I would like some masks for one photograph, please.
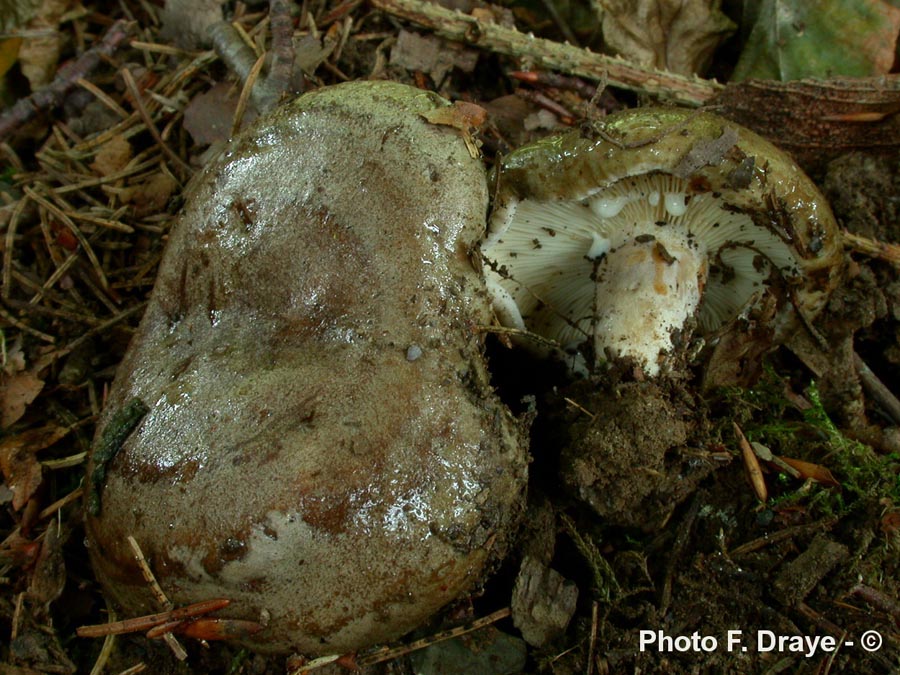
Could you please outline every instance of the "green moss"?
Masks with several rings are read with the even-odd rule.
[[[777,455],[811,462],[828,468],[840,484],[839,488],[799,481],[784,474],[768,478],[769,488],[775,488],[769,502],[770,507],[783,507],[794,504],[801,504],[817,517],[845,515],[860,505],[883,499],[900,504],[900,457],[893,455],[879,455],[871,447],[850,438],[840,430],[825,410],[815,381],[810,381],[803,393],[811,406],[800,413],[785,395],[787,385],[768,365],[759,384],[751,389],[732,388],[721,392],[721,400],[729,411],[717,424],[722,441],[729,447],[733,446],[731,420],[738,421],[748,439],[766,445]]]

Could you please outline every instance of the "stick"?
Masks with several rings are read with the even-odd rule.
[[[866,393],[884,411],[894,424],[900,425],[900,401],[874,373],[855,351],[853,357],[854,366]]]
[[[287,92],[290,85],[294,62],[293,35],[293,23],[291,15],[291,10],[293,3],[289,0],[270,0],[270,8],[269,12],[270,22],[272,61],[269,69],[268,80],[269,85],[277,92]]]
[[[882,242],[843,230],[842,236],[845,247],[868,256],[883,260],[896,266],[900,266],[900,245]]]
[[[172,621],[176,622],[210,613],[226,607],[231,602],[226,599],[215,599],[196,603],[170,611],[102,624],[83,626],[76,628],[76,634],[80,637],[86,637],[93,638],[148,630]]]
[[[725,88],[717,82],[695,77],[691,78],[659,70],[634,65],[621,58],[597,54],[585,49],[540,38],[459,12],[420,0],[372,0],[372,4],[380,10],[428,28],[444,38],[469,44],[489,51],[523,59],[537,68],[563,72],[598,82],[607,77],[610,85],[697,107],[704,104]]]
[[[60,68],[54,80],[47,86],[20,100],[0,116],[0,140],[4,140],[20,126],[31,119],[39,112],[53,108],[61,104],[68,92],[99,65],[103,57],[109,57],[115,52],[128,36],[131,27],[126,21],[120,20],[112,24],[100,42],[85,52],[73,62],[68,63]]]

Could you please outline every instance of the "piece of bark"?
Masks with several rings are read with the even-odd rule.
[[[513,593],[512,602],[512,610],[513,622],[528,643],[535,646],[545,645],[564,632],[575,610],[578,594],[578,588],[561,575],[532,556],[528,555],[523,560]]]
[[[890,75],[870,78],[855,78],[780,82],[768,80],[751,80],[730,84],[709,103],[716,112],[765,136],[792,154],[807,171],[814,171],[833,158],[852,150],[896,150],[900,142],[900,85],[900,76]]]

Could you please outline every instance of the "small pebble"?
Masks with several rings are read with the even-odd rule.
[[[422,348],[415,344],[408,346],[406,354],[406,359],[411,362],[415,361],[421,357],[423,353]]]

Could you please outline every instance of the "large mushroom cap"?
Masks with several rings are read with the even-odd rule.
[[[497,314],[504,323],[542,335],[573,355],[589,342],[598,360],[608,356],[629,356],[653,376],[679,337],[697,325],[702,332],[715,330],[755,303],[774,296],[779,309],[772,329],[782,338],[799,311],[807,319],[819,312],[836,282],[841,254],[839,233],[829,206],[814,184],[782,151],[748,130],[712,114],[686,109],[634,109],[609,117],[590,139],[576,132],[523,147],[505,158],[497,171],[497,194],[483,253]]]
[[[448,104],[433,94],[394,83],[359,82],[318,90],[278,110],[242,136],[193,183],[169,243],[147,311],[110,391],[89,469],[87,535],[97,576],[128,617],[160,610],[126,540],[135,537],[170,601],[182,605],[215,598],[232,600],[224,615],[267,625],[241,642],[255,649],[274,652],[341,653],[398,637],[477,584],[491,561],[504,552],[523,496],[526,454],[522,430],[489,386],[480,340],[474,328],[491,320],[489,296],[469,257],[483,231],[488,196],[484,170],[454,129],[428,124],[421,114]]]

